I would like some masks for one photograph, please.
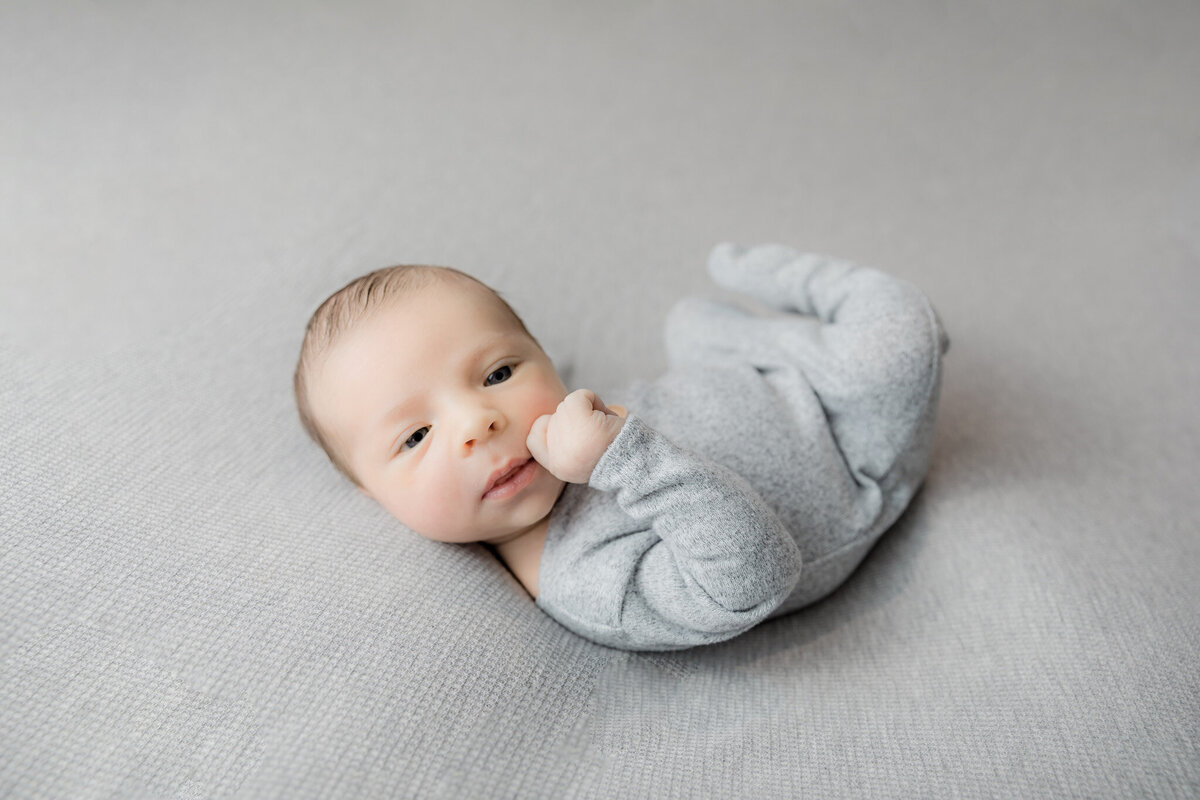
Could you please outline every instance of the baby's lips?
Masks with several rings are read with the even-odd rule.
[[[509,478],[527,464],[530,458],[515,458],[508,461],[505,466],[494,471],[489,477],[482,494],[486,494],[493,489],[496,485]]]

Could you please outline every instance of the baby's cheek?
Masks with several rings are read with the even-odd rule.
[[[441,482],[429,486],[413,499],[415,524],[410,526],[430,537],[443,541],[458,541],[470,532],[461,530],[466,503],[461,487],[447,482]]]
[[[531,400],[531,404],[536,412],[534,418],[546,414],[553,414],[557,409],[559,405],[566,395],[566,393],[557,390],[553,387],[548,386],[540,389]]]
[[[440,478],[436,479],[408,482],[395,486],[384,507],[403,524],[423,536],[439,541],[454,541],[461,536],[459,521],[463,504],[458,487]]]

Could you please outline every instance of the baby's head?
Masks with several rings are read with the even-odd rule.
[[[565,485],[531,458],[526,442],[532,424],[540,415],[553,413],[567,392],[552,363],[509,305],[486,285],[455,269],[401,265],[363,275],[329,297],[309,319],[294,377],[297,404],[303,426],[341,472],[409,528],[438,541],[503,543],[531,529],[547,517]]]

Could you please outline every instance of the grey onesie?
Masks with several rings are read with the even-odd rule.
[[[693,297],[677,303],[666,321],[668,371],[655,381],[636,383],[622,400],[630,411],[626,423],[597,466],[588,485],[568,485],[553,510],[540,565],[538,606],[566,627],[598,643],[629,650],[674,650],[726,640],[773,616],[791,612],[822,597],[840,585],[909,503],[927,471],[946,337],[936,313],[920,289],[876,270],[771,244],[750,249],[721,244],[709,256],[709,272],[718,284],[744,293],[774,309],[768,316]]]

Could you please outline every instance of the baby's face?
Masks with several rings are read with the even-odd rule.
[[[548,515],[565,485],[532,459],[525,443],[533,422],[541,415],[553,413],[567,392],[548,357],[482,288],[447,280],[422,288],[379,309],[341,337],[311,377],[310,394],[315,415],[367,494],[407,526],[428,538],[449,542],[503,542],[532,529]]]

